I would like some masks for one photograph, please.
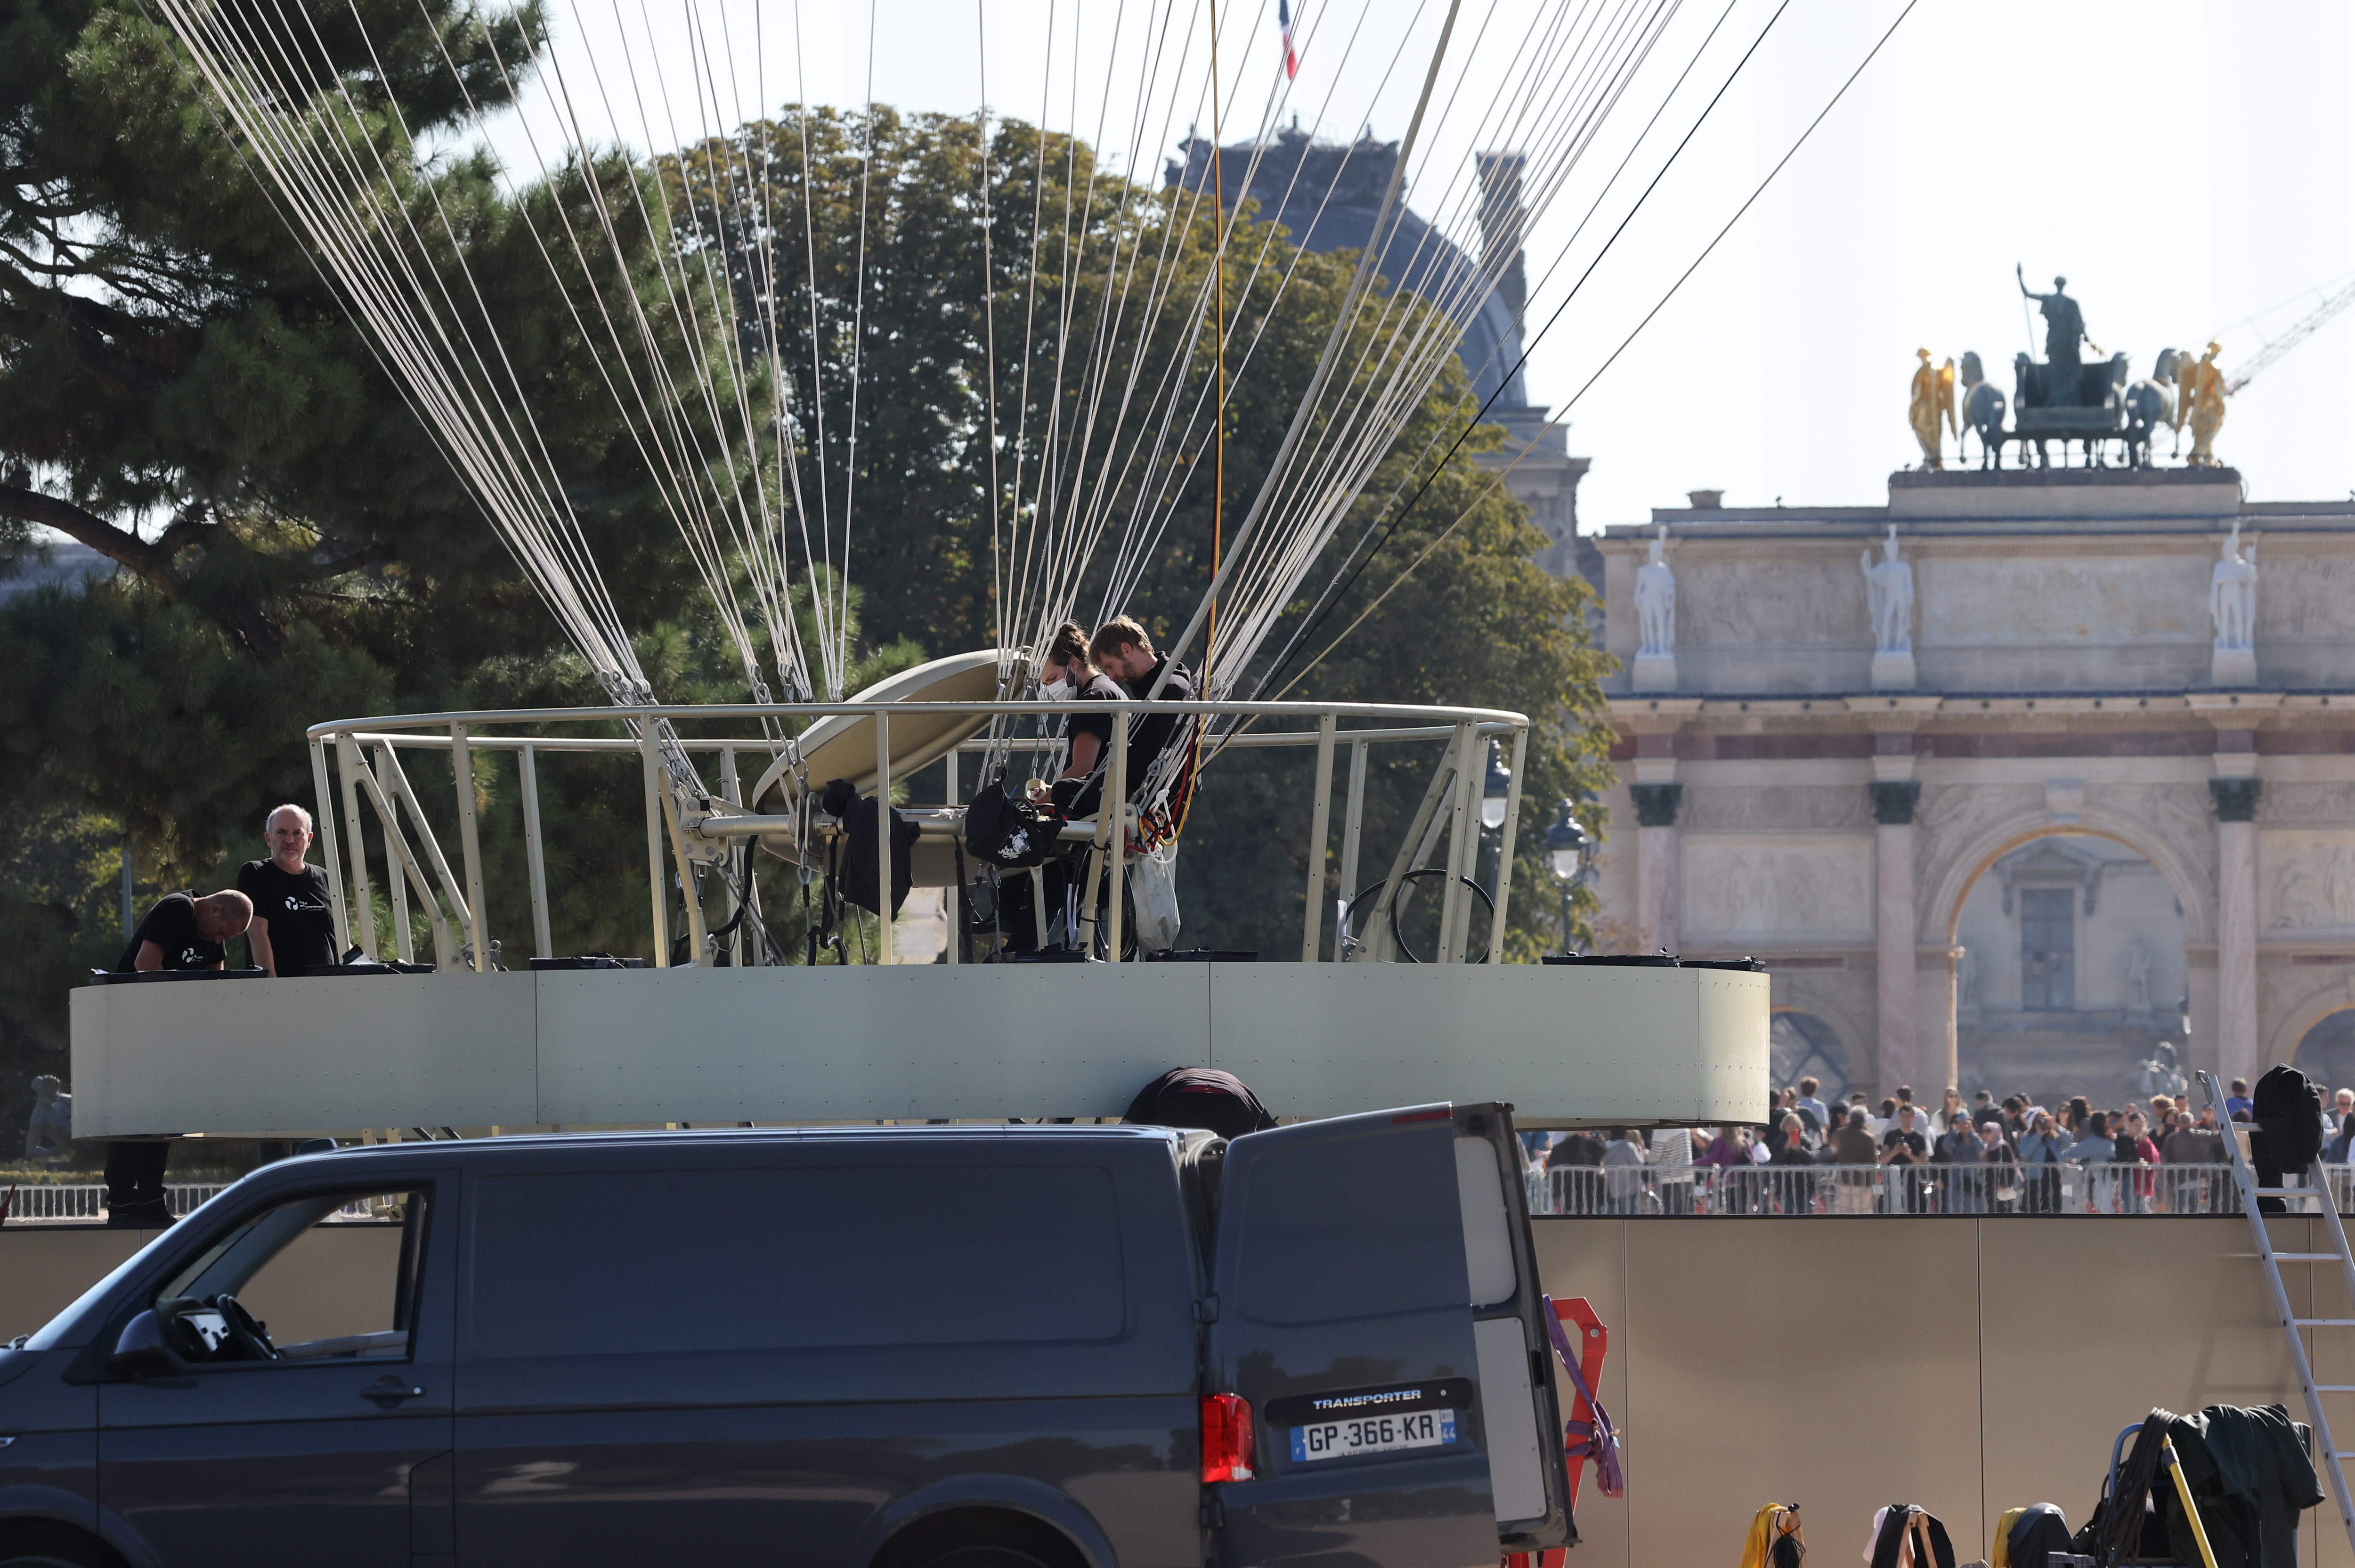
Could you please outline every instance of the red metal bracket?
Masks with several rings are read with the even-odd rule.
[[[1608,1349],[1609,1332],[1586,1298],[1555,1299],[1553,1309],[1580,1351],[1580,1372],[1589,1389],[1600,1389],[1599,1375]],[[1499,1568],[1566,1568],[1567,1550],[1553,1549],[1541,1552],[1506,1554]],[[1567,1461],[1571,1502],[1574,1509],[1587,1460],[1582,1455],[1572,1455]],[[1573,1405],[1568,1418],[1571,1422],[1591,1424],[1594,1415],[1587,1401],[1573,1389],[1570,1391]],[[1573,1445],[1566,1436],[1565,1448]]]

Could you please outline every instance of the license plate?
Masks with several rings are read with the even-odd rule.
[[[1439,1410],[1348,1418],[1291,1428],[1291,1457],[1298,1463],[1440,1446],[1454,1444],[1457,1438],[1455,1411]]]

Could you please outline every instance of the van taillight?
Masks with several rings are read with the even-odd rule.
[[[1254,1440],[1252,1411],[1247,1399],[1233,1393],[1204,1394],[1201,1403],[1201,1479],[1204,1483],[1247,1480],[1253,1477]]]

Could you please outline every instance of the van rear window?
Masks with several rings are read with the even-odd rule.
[[[1100,1167],[922,1166],[678,1169],[485,1177],[474,1192],[472,1339],[477,1354],[496,1358],[635,1352],[1093,1341],[1119,1338],[1125,1327],[1124,1279],[1113,1180]]]
[[[1266,1149],[1251,1157],[1239,1184],[1231,1154],[1222,1225],[1239,1225],[1240,1309],[1258,1323],[1294,1324],[1355,1319],[1467,1305],[1461,1211],[1452,1170],[1386,1136],[1360,1136]]]

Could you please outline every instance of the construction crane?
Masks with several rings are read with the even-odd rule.
[[[2355,302],[2355,283],[2349,283],[2323,299],[2321,304],[2279,336],[2263,345],[2250,359],[2241,364],[2226,381],[2224,389],[2227,394],[2236,393],[2253,379]]]

